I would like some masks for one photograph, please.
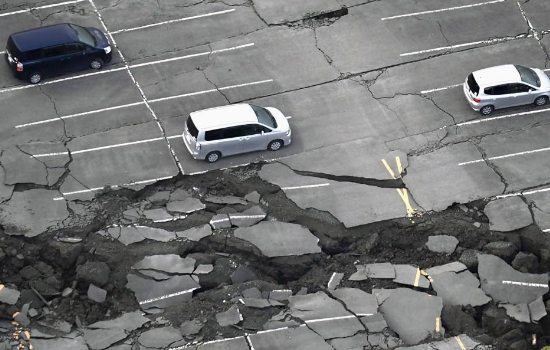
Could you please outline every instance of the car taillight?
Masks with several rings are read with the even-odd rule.
[[[23,70],[23,64],[21,62],[17,62],[17,70],[18,72],[22,72]]]
[[[201,144],[198,142],[196,142],[196,150],[199,151],[200,151],[201,147]]]
[[[478,103],[481,102],[481,99],[477,97],[474,97],[473,101],[474,99],[474,102]]]

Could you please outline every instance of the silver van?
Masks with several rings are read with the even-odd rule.
[[[203,159],[210,163],[216,162],[220,157],[261,150],[266,150],[276,151],[291,143],[291,131],[287,118],[278,109],[270,107],[265,108],[249,104],[236,104],[192,112],[188,118],[183,135],[183,139],[188,150],[194,159]]]

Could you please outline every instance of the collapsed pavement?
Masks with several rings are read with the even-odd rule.
[[[396,218],[348,228],[328,212],[296,206],[279,187],[259,179],[261,165],[250,166],[160,182],[136,192],[130,190],[104,191],[95,200],[52,204],[44,208],[50,221],[25,223],[11,211],[12,225],[4,227],[0,235],[0,316],[0,349],[22,348],[47,349],[259,349],[288,348],[311,349],[521,349],[542,348],[550,338],[550,324],[547,273],[550,267],[550,243],[533,221],[523,218],[521,227],[509,226],[510,215],[497,215],[493,209],[498,203],[481,200],[414,217]],[[33,198],[30,193],[47,189],[15,192],[12,198]],[[28,209],[30,200],[21,199],[22,207]]]

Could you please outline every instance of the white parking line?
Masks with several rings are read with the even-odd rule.
[[[421,54],[449,50],[470,46],[473,46],[483,44],[492,44],[496,43],[509,41],[514,40],[520,38],[528,38],[534,35],[530,34],[528,35],[521,35],[517,37],[505,38],[498,38],[492,39],[473,42],[447,46],[430,49],[423,50],[411,52],[400,54],[400,56],[408,56]]]
[[[517,116],[521,116],[525,115],[536,114],[545,112],[550,111],[550,108],[544,108],[546,109],[541,109],[524,112],[516,113],[512,114],[493,117],[481,119],[478,119],[466,122],[458,123],[454,125],[450,125],[453,126],[459,126],[470,125],[479,123],[492,121],[496,120],[509,118]],[[448,127],[450,126],[445,126],[438,129],[443,129]]]
[[[522,192],[518,192],[509,194],[501,195],[496,196],[495,198],[499,199],[517,196],[525,195],[529,195],[533,194],[546,192],[550,191],[550,188],[544,188],[546,189],[533,190]]]
[[[110,186],[106,185],[102,187],[90,188],[90,189],[61,193],[63,197],[57,197],[53,198],[54,201],[63,200],[65,199],[65,196],[69,196],[77,194],[87,193],[94,192],[102,190],[107,186],[113,189],[123,187],[127,187],[140,185],[164,180],[173,178],[173,176],[169,176],[165,177],[158,178],[145,180],[117,185],[112,185]]]
[[[172,23],[185,21],[195,19],[207,17],[218,15],[235,11],[235,9],[228,9],[230,10],[226,10],[215,12],[199,15],[183,18],[165,21],[146,25],[132,28],[124,29],[113,31],[111,31],[111,34],[117,34],[146,28],[158,26]]]
[[[85,1],[86,0],[74,0],[72,1],[68,1],[60,3],[41,6],[35,7],[31,7],[27,9],[19,10],[11,12],[6,13],[2,13],[1,12],[0,17],[3,17],[21,13],[31,12],[31,11],[60,6],[66,5],[73,4]]]
[[[387,20],[401,18],[406,17],[410,17],[419,15],[435,13],[449,11],[462,9],[467,8],[476,7],[486,5],[502,2],[506,0],[493,0],[495,1],[491,1],[480,3],[467,5],[447,8],[426,11],[406,14],[394,16],[389,17],[381,18],[381,20]]]
[[[299,189],[312,188],[329,186],[331,184],[329,183],[324,183],[320,184],[308,185],[289,187],[285,187],[281,188],[283,190],[292,190]]]
[[[515,153],[492,157],[487,158],[486,160],[493,160],[506,158],[523,155],[537,153],[539,152],[550,151],[550,147],[546,147],[548,148],[543,148],[534,150]],[[472,164],[477,163],[485,162],[485,159],[477,159],[479,160],[470,161],[457,164],[460,166]]]
[[[130,69],[153,65],[180,60],[197,57],[204,56],[226,52],[248,47],[254,46],[254,43],[246,44],[217,50],[207,51],[204,52],[166,59],[131,65],[128,65]],[[126,70],[126,67],[115,68],[106,70],[78,75],[70,77],[58,79],[37,84],[31,84],[25,85],[2,89],[1,88],[0,93],[8,92],[25,89],[46,85],[92,76],[114,72]]]
[[[515,285],[524,286],[534,287],[543,288],[548,288],[548,284],[532,283],[528,282],[512,281],[503,280],[502,283],[505,284]]]
[[[0,55],[2,55],[6,53],[6,51],[0,51]]]
[[[421,94],[426,94],[434,92],[441,91],[457,87],[461,86],[463,84],[454,84],[456,85],[445,86],[447,87],[438,88],[427,90],[420,91]]]
[[[140,305],[146,304],[157,301],[168,299],[173,297],[178,296],[185,294],[190,293],[199,288],[192,288],[190,289],[178,292],[173,293],[166,295],[150,299],[139,302]]]
[[[544,232],[550,232],[550,229],[543,229],[545,230],[541,230]]]

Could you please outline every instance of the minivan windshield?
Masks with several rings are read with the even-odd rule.
[[[514,65],[515,67],[518,71],[520,75],[522,81],[534,86],[540,87],[540,80],[536,72],[531,69],[530,68],[518,65]]]
[[[78,37],[80,41],[88,45],[93,46],[97,46],[96,41],[92,34],[85,28],[80,26],[70,24],[71,28],[76,32]]]
[[[273,128],[277,128],[277,124],[275,119],[270,112],[266,109],[258,106],[252,105],[250,105],[254,111],[255,113],[259,123],[267,126]]]
[[[468,85],[471,92],[475,94],[477,96],[479,93],[479,86],[476,81],[473,75],[473,73],[472,73],[468,76],[467,81]]]

